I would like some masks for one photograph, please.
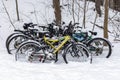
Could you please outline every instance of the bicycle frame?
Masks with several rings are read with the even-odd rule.
[[[71,37],[69,36],[65,36],[61,38],[57,39],[48,39],[48,38],[44,36],[44,40],[50,47],[54,49],[53,53],[55,54],[65,45],[63,44],[67,44],[65,43],[71,39]],[[58,41],[62,41],[61,44],[58,45],[58,47],[56,47],[55,48],[54,43],[60,42]]]
[[[75,33],[72,35],[73,39],[77,40],[79,42],[86,42],[86,43],[93,39],[93,35],[91,34],[92,35],[87,35],[87,33],[81,32],[79,33]],[[85,37],[85,35],[86,35],[86,36]]]

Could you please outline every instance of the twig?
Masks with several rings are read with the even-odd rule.
[[[94,31],[95,25],[97,18],[97,12],[94,20],[93,27],[92,31]]]
[[[3,1],[4,0],[2,0],[2,4],[3,4],[5,10],[9,20],[14,29],[16,29],[11,19],[6,7]]]
[[[39,24],[38,19],[36,12],[37,12],[35,9],[35,5],[32,3],[28,3],[33,6],[34,11],[32,12],[34,13],[37,24]]]
[[[74,1],[75,0],[73,0],[72,5],[72,13],[74,24],[75,22],[75,11],[74,8],[75,7],[74,3],[75,5]]]
[[[93,22],[89,22],[91,23],[98,27],[102,29],[104,29],[104,27],[97,24],[94,24]],[[111,32],[108,30],[109,33],[113,33]]]

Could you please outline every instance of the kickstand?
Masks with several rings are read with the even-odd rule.
[[[91,54],[90,57],[91,55],[90,60],[90,64],[92,64],[93,58],[92,52]]]
[[[58,60],[58,53],[56,53],[56,55],[55,64]]]

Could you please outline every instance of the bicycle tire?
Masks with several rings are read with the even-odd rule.
[[[92,55],[97,55],[97,56],[101,55],[101,57],[104,57],[109,58],[111,56],[112,52],[112,46],[110,42],[111,41],[106,40],[108,39],[102,38],[94,38],[88,42],[87,45],[88,47],[92,54]],[[104,53],[103,55],[102,51],[104,51],[107,50],[107,47],[105,49],[105,50],[102,49],[102,47],[100,48],[96,48],[96,53],[94,54],[92,51],[92,50],[90,50],[91,46],[95,46],[98,47],[98,45],[100,45],[100,47],[102,43],[100,44],[97,44],[97,40],[98,42],[99,43],[100,43],[100,41],[102,41],[103,41],[103,48],[105,45],[106,47],[108,44],[108,53]],[[101,52],[100,51],[101,48]],[[93,50],[93,51],[94,51],[95,50]],[[99,53],[101,54],[98,54]],[[106,55],[105,56],[105,54],[106,54]]]
[[[19,30],[15,30],[15,32],[11,34],[10,34],[6,40],[6,46],[8,42],[8,41],[17,34],[25,34],[23,32]]]
[[[10,48],[10,46],[12,42],[12,40],[13,40],[20,37],[23,38],[25,38],[27,40],[31,38],[26,35],[22,34],[19,34],[14,36],[8,41],[8,44],[6,46],[8,53],[8,54],[12,54],[11,50],[9,49],[12,48],[11,46]],[[15,49],[12,50],[16,50],[18,48],[13,47]],[[21,43],[24,42],[23,40]],[[15,45],[15,44],[16,43],[12,44]],[[20,44],[20,43],[19,42],[19,44]]]
[[[38,51],[38,49],[42,49],[40,48],[40,44],[37,42],[33,40],[26,41],[22,43],[19,45],[19,48],[17,50],[15,54],[15,59],[17,61],[20,58],[20,55],[22,55],[22,58],[24,58],[29,55],[27,54],[28,52],[26,53],[26,51],[29,51],[29,49],[32,49],[30,52],[32,52],[32,50],[35,52],[35,51]],[[34,49],[34,50],[33,49]]]
[[[6,49],[8,44],[8,43],[11,38],[20,33],[13,33],[9,35],[6,40]]]
[[[70,45],[65,49],[65,53],[64,51],[63,56],[65,63],[69,63],[67,62],[70,61],[81,62],[83,60],[80,59],[81,57],[85,58],[83,57],[87,58],[85,60],[89,57],[89,51],[85,45],[83,44],[78,43]],[[73,52],[72,54],[68,52],[70,52],[69,49],[70,51],[71,48],[74,49],[76,50],[75,51],[74,51],[72,50],[71,52]],[[79,54],[80,53],[75,53],[75,52],[76,51],[79,50],[81,53]],[[78,47],[80,48],[75,49],[77,48],[74,47]],[[82,51],[82,49],[83,49],[83,50]],[[72,60],[72,58],[73,58],[73,59]],[[76,59],[77,59],[77,60],[76,61]]]

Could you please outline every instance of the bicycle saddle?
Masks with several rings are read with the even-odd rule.
[[[92,35],[97,35],[97,32],[89,31]]]

